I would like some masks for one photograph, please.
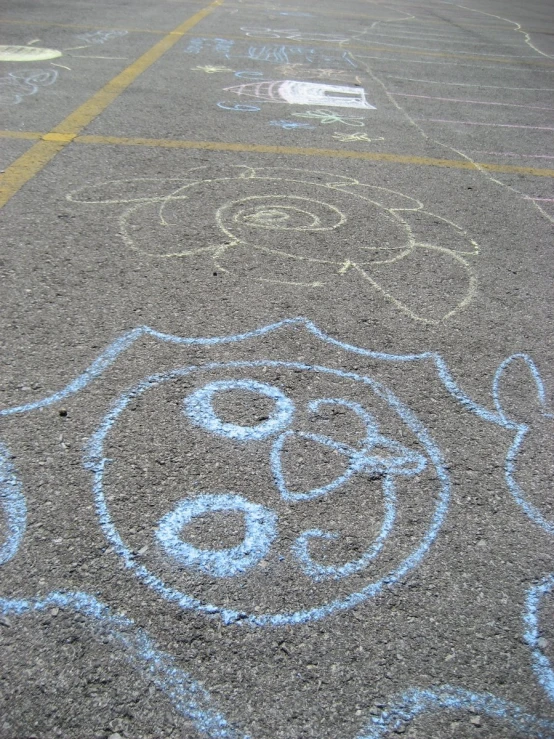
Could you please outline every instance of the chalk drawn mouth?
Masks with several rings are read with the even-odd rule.
[[[118,397],[87,445],[85,465],[94,475],[93,488],[99,522],[107,539],[128,568],[145,584],[165,599],[184,608],[218,616],[227,624],[237,622],[254,627],[292,625],[326,618],[336,612],[349,609],[377,595],[384,587],[396,583],[421,561],[431,546],[440,528],[449,503],[450,482],[441,454],[436,444],[413,413],[386,387],[370,377],[327,367],[286,361],[258,360],[215,363],[184,367],[165,374],[151,375]],[[356,580],[355,591],[329,598],[327,593],[324,604],[291,610],[258,613],[258,609],[247,610],[218,605],[169,584],[150,567],[143,565],[144,558],[137,556],[132,545],[125,540],[111,512],[106,487],[106,476],[115,460],[108,458],[108,437],[131,402],[135,403],[151,390],[183,378],[194,378],[212,372],[237,373],[257,370],[289,370],[356,383],[376,397],[406,425],[425,452],[424,456],[413,452],[404,463],[404,473],[400,472],[399,454],[406,454],[399,446],[392,448],[388,473],[383,473],[386,492],[385,519],[376,541],[360,561],[347,564],[344,569],[324,567],[309,555],[310,539],[327,537],[325,532],[308,531],[298,539],[296,553],[306,574],[315,582],[346,578],[363,570],[378,555],[383,544],[394,529],[394,476],[400,474],[417,474],[430,462],[437,491],[426,527],[408,553],[401,554],[401,561],[363,586]],[[167,549],[175,552],[175,558],[217,576],[235,576],[257,564],[276,535],[274,514],[261,506],[254,507],[235,492],[187,499],[162,521],[162,525],[173,538]],[[234,507],[247,512],[253,527],[263,528],[264,544],[256,549],[257,544],[209,553],[177,542],[180,526],[204,507],[205,511],[215,510]],[[292,417],[292,411],[280,409],[273,430],[265,431],[272,418],[247,432],[254,435],[257,428],[264,428],[264,435],[281,432]],[[204,407],[192,400],[188,406],[203,419]],[[237,440],[236,432],[226,424],[223,430],[230,439]],[[352,463],[361,467],[372,463],[367,450],[363,461]],[[198,423],[209,429],[212,422],[208,417]]]

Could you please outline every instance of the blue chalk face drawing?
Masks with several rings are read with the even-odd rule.
[[[500,364],[492,381],[491,408],[474,402],[454,379],[442,357],[434,352],[398,355],[363,349],[330,337],[305,318],[292,318],[242,334],[209,338],[188,338],[165,334],[145,326],[127,332],[107,347],[82,374],[54,394],[24,405],[0,409],[0,418],[35,412],[84,391],[140,338],[149,338],[186,350],[223,352],[224,361],[204,361],[146,377],[115,398],[87,445],[84,463],[91,473],[96,509],[103,532],[130,572],[168,601],[243,626],[277,626],[318,620],[367,600],[387,586],[400,586],[405,573],[420,564],[438,535],[449,504],[449,478],[438,445],[411,409],[371,373],[345,370],[346,358],[375,368],[426,363],[448,394],[470,414],[508,433],[504,478],[516,510],[524,514],[539,536],[552,534],[552,522],[521,484],[526,441],[552,421],[540,372],[529,356],[515,353]],[[106,633],[119,655],[165,693],[177,712],[191,719],[200,734],[217,739],[250,739],[221,713],[210,693],[126,615],[118,615],[90,593],[53,591],[44,595],[0,599],[0,615],[32,620],[32,615],[54,607],[78,613],[101,635]],[[510,731],[510,736],[553,737],[554,723],[502,697],[457,685],[442,684],[411,687],[389,698],[383,710],[361,718],[356,739],[383,739],[426,714],[479,712]],[[0,442],[0,565],[11,562],[21,547],[26,527],[26,503],[14,455]],[[554,676],[548,643],[540,634],[554,588],[552,573],[528,586],[522,620],[534,676],[550,700],[554,700]],[[281,358],[266,358],[255,343],[274,333],[293,331],[295,351],[332,350],[333,362],[307,364],[272,346]],[[409,502],[422,493],[426,519],[417,539],[409,536]],[[251,598],[269,585],[286,608],[270,610],[271,602]],[[352,538],[352,521],[365,535],[363,550]],[[211,482],[212,477],[235,483],[224,489]],[[288,576],[281,591],[274,587],[285,570]]]
[[[149,376],[118,398],[87,446],[86,466],[93,471],[97,509],[104,532],[129,569],[164,598],[186,608],[220,616],[225,623],[239,622],[254,626],[277,626],[321,619],[366,600],[402,577],[420,562],[438,532],[448,504],[449,478],[438,446],[412,412],[388,388],[367,375],[298,362],[267,360],[221,362],[180,368],[166,374]],[[424,523],[415,527],[406,522],[413,499],[417,497],[426,512]],[[157,450],[164,448],[169,458],[161,477],[155,470]],[[145,473],[129,474],[126,448]],[[136,419],[140,419],[142,440],[131,430]],[[163,407],[170,409],[169,419],[154,411]],[[125,468],[125,487],[116,483]],[[216,483],[211,483],[213,469],[218,469]]]

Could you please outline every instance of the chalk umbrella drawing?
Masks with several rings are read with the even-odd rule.
[[[446,320],[470,304],[478,284],[472,263],[479,247],[458,224],[428,212],[419,200],[387,188],[363,184],[353,178],[324,172],[287,168],[256,168],[236,166],[215,170],[209,166],[192,169],[177,178],[117,180],[86,186],[66,195],[71,202],[125,206],[119,211],[119,232],[127,247],[152,257],[171,258],[210,256],[218,270],[252,279],[317,288],[335,279],[355,279],[361,292],[366,285],[379,292],[391,305],[414,320],[434,324]],[[213,205],[213,221],[206,223],[205,209],[207,196]],[[399,267],[407,279],[398,280]]]

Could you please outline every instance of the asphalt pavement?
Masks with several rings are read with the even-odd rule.
[[[400,735],[425,739],[554,738],[553,410],[554,12],[549,0],[263,2],[10,0],[0,10],[0,274],[0,738],[5,739],[159,739],[383,739]]]

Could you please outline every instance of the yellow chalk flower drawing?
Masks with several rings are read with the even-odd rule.
[[[351,134],[335,132],[332,137],[344,143],[350,142],[363,141],[371,143],[377,141],[382,141],[385,139],[382,137],[378,137],[373,139],[369,137],[367,133],[359,132]]]
[[[331,110],[321,109],[315,109],[317,110],[304,112],[292,113],[294,117],[310,118],[318,120],[322,125],[335,124],[341,124],[358,127],[361,127],[365,125],[363,117],[344,115]]]
[[[471,262],[478,253],[478,245],[455,223],[426,211],[420,201],[385,187],[361,183],[353,178],[325,172],[288,168],[218,167],[209,165],[188,170],[179,178],[110,181],[83,187],[66,196],[71,202],[125,206],[118,215],[119,232],[126,246],[150,257],[208,260],[206,267],[244,278],[316,288],[337,280],[349,280],[363,303],[368,301],[362,286],[370,286],[402,313],[417,321],[437,325],[469,305],[476,290],[476,278]]]

